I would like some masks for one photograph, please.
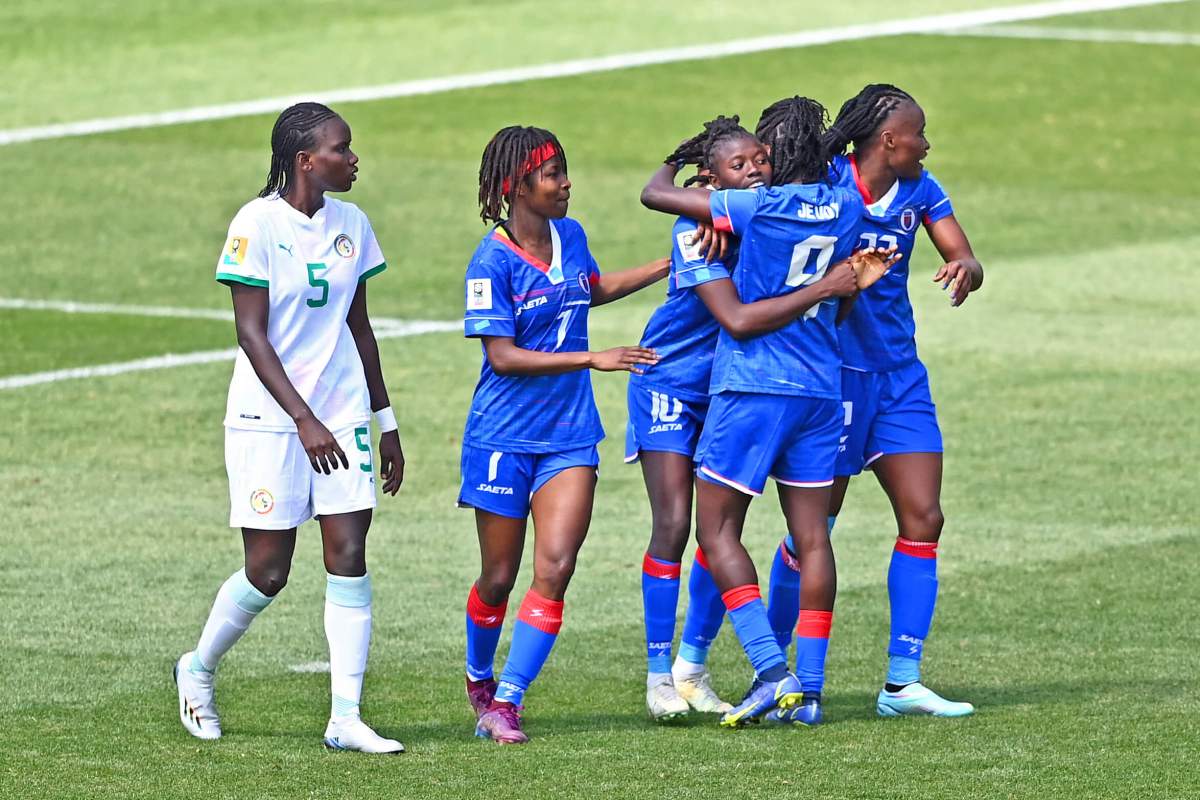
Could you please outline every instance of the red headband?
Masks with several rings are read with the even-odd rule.
[[[530,174],[551,158],[557,155],[558,150],[552,141],[547,141],[533,150],[523,163],[517,176],[518,180]],[[506,177],[502,185],[502,193],[506,196],[510,193],[511,187],[510,179]]]

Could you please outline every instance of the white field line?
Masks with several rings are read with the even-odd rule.
[[[1059,0],[1045,2],[919,17],[690,46],[633,52],[546,64],[287,96],[42,126],[0,130],[0,145],[223,119],[260,114],[273,114],[296,102],[308,100],[336,104],[415,96],[543,79],[556,78],[685,61],[700,60],[888,36],[929,33],[1065,15],[1182,2],[1187,0]]]
[[[941,35],[1070,41],[1105,43],[1124,43],[1177,46],[1200,46],[1200,34],[1163,31],[1122,30],[1003,25],[985,27],[976,27],[942,31]]]
[[[222,361],[230,361],[236,356],[237,348],[202,351],[183,354],[171,354],[108,364],[59,370],[0,378],[0,391],[75,379],[84,379],[117,375],[134,372],[156,370]],[[397,321],[385,327],[377,327],[375,332],[377,340],[411,336],[436,332],[459,331],[462,325],[461,321]]]
[[[207,319],[232,323],[234,319],[232,310],[120,304],[94,303],[70,301],[11,298],[0,297],[0,310],[31,310],[81,314],[107,314],[175,318]],[[410,321],[395,318],[371,316],[372,323],[377,332],[392,329],[410,330],[412,326],[426,323]],[[443,324],[436,322],[428,324]]]

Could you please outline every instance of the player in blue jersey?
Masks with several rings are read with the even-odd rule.
[[[912,97],[894,86],[874,83],[844,104],[827,138],[832,152],[840,154],[853,142],[853,154],[835,156],[832,170],[839,185],[858,192],[866,205],[862,244],[896,246],[902,258],[886,277],[862,293],[839,333],[844,358],[842,381],[845,422],[828,520],[831,532],[851,477],[870,467],[892,503],[899,530],[888,573],[891,620],[888,673],[876,707],[882,716],[909,714],[958,717],[973,713],[972,704],[948,701],[920,683],[919,665],[934,612],[937,591],[936,552],[944,520],[940,506],[942,440],[925,368],[917,357],[913,314],[907,291],[909,264],[918,229],[922,225],[945,262],[932,279],[950,291],[955,307],[982,284],[983,272],[940,184],[921,165],[930,148],[924,132],[925,114]],[[771,592],[769,613],[784,644],[797,608],[788,602],[789,592]],[[790,542],[785,538],[773,564],[771,586],[795,584],[800,577],[788,567]]]
[[[824,665],[836,588],[836,572],[825,523],[841,421],[840,357],[835,326],[841,298],[853,295],[857,287],[850,266],[838,263],[855,248],[863,204],[856,192],[828,184],[829,161],[823,146],[825,111],[816,101],[797,97],[780,101],[763,112],[774,182],[771,188],[706,192],[674,187],[674,166],[662,167],[643,191],[642,202],[652,209],[715,222],[716,227],[740,237],[738,266],[726,288],[746,303],[793,293],[804,295],[808,310],[781,328],[753,336],[720,330],[712,371],[710,405],[695,453],[698,538],[737,634],[756,672],[756,682],[742,703],[721,717],[722,726],[741,726],[776,708],[794,722],[820,723]],[[754,563],[740,541],[749,502],[763,491],[768,476],[775,479],[804,580],[796,675],[788,671],[786,658],[773,635],[759,591]]]
[[[695,451],[709,403],[708,394],[713,356],[721,327],[741,339],[782,327],[813,305],[803,292],[795,292],[742,305],[729,276],[736,263],[736,248],[728,259],[702,257],[697,221],[680,216],[672,230],[672,264],[666,301],[651,315],[640,344],[657,351],[660,361],[629,380],[626,462],[640,461],[652,512],[652,534],[644,557],[642,582],[648,665],[647,706],[652,718],[662,721],[686,714],[689,708],[704,712],[724,712],[732,708],[714,693],[706,666],[707,653],[726,612],[701,548],[697,550],[689,581],[689,602],[679,654],[672,665],[670,659],[680,584],[681,558],[690,534]],[[711,189],[754,189],[771,184],[771,165],[766,147],[733,117],[719,117],[705,124],[703,132],[683,142],[664,162],[675,165],[697,164],[699,174],[684,185],[703,179]],[[852,274],[841,269],[832,276],[853,290]]]
[[[465,336],[481,339],[484,359],[463,435],[459,505],[474,508],[483,568],[467,600],[467,695],[477,715],[476,735],[504,744],[525,743],[520,714],[525,693],[547,659],[562,622],[564,596],[590,522],[598,464],[597,444],[604,436],[592,391],[589,370],[637,372],[658,360],[653,350],[639,346],[589,352],[587,322],[590,307],[614,301],[666,276],[670,259],[661,259],[638,268],[601,275],[581,225],[566,216],[571,188],[564,151],[552,133],[535,127],[509,127],[498,132],[484,150],[480,171],[481,218],[495,224],[477,248],[466,270]],[[503,620],[520,564],[529,515],[534,519],[534,577],[520,607],[507,662],[497,683],[492,664]]]

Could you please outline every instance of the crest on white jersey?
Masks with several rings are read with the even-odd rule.
[[[468,310],[487,310],[493,308],[491,279],[487,278],[473,278],[466,281],[466,306]]]
[[[335,251],[344,258],[351,258],[355,252],[355,247],[353,242],[349,236],[343,233],[338,235],[335,240],[334,245]]]

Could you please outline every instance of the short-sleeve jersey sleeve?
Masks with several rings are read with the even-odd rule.
[[[674,274],[675,284],[678,288],[690,288],[712,281],[730,277],[730,273],[725,263],[719,259],[715,259],[711,262],[706,262],[705,256],[700,253],[700,241],[692,241],[698,229],[696,221],[681,217],[676,222],[673,229],[672,258],[672,270]]]
[[[363,238],[361,256],[358,263],[359,273],[358,282],[361,283],[374,276],[384,271],[388,266],[372,227],[364,214],[363,221]]]
[[[926,210],[923,221],[924,225],[930,225],[954,213],[950,199],[941,185],[932,174],[926,172],[923,177],[925,193]]]
[[[236,283],[265,288],[269,286],[268,242],[249,207],[240,210],[231,223],[224,248],[218,260],[216,270],[216,280],[226,284]]]
[[[715,190],[710,198],[710,208],[714,226],[718,230],[729,232],[741,237],[759,205],[760,194],[758,190],[741,189],[739,190]]]
[[[464,335],[468,337],[489,336],[516,336],[516,326],[512,299],[509,267],[500,260],[485,253],[474,257],[467,268],[465,284],[465,300]]]

